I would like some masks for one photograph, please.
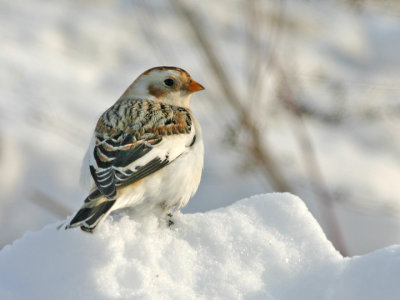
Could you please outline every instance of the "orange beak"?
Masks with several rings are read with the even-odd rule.
[[[197,82],[193,80],[191,80],[187,88],[187,90],[191,93],[197,92],[198,91],[206,89],[203,86]]]

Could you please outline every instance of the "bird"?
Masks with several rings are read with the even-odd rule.
[[[159,66],[150,69],[139,75],[116,102],[99,117],[86,154],[82,170],[89,179],[90,191],[83,204],[66,225],[65,229],[80,227],[83,231],[92,233],[112,211],[127,209],[133,213],[140,215],[155,214],[162,217],[173,217],[171,213],[184,207],[197,190],[201,180],[204,158],[204,148],[201,127],[189,107],[191,97],[193,93],[204,90],[203,86],[191,78],[190,74],[181,68],[169,66]],[[169,225],[174,223],[170,220]]]

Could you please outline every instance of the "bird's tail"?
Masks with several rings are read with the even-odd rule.
[[[115,204],[115,199],[107,199],[103,198],[94,200],[90,199],[90,195],[85,201],[85,203],[75,215],[72,219],[65,227],[65,229],[75,228],[79,226],[82,230],[87,232],[92,233],[99,224],[110,212],[111,207]]]

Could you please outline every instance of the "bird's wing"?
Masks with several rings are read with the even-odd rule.
[[[90,172],[95,183],[98,191],[92,192],[93,198],[100,193],[109,199],[114,199],[117,189],[135,182],[159,170],[173,161],[185,152],[192,145],[196,135],[189,110],[184,108],[160,103],[148,100],[127,100],[118,102],[104,113],[100,118],[95,129],[94,142],[89,152],[89,164]],[[90,201],[92,197],[89,196],[86,201]]]

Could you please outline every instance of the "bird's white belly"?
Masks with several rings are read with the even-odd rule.
[[[160,170],[136,183],[126,187],[120,194],[112,210],[129,207],[136,214],[143,215],[152,212],[162,214],[167,213],[170,209],[175,208],[179,209],[185,206],[188,202],[191,196],[196,192],[200,182],[202,172],[204,148],[202,140],[199,137],[195,144],[184,153],[168,165]]]

